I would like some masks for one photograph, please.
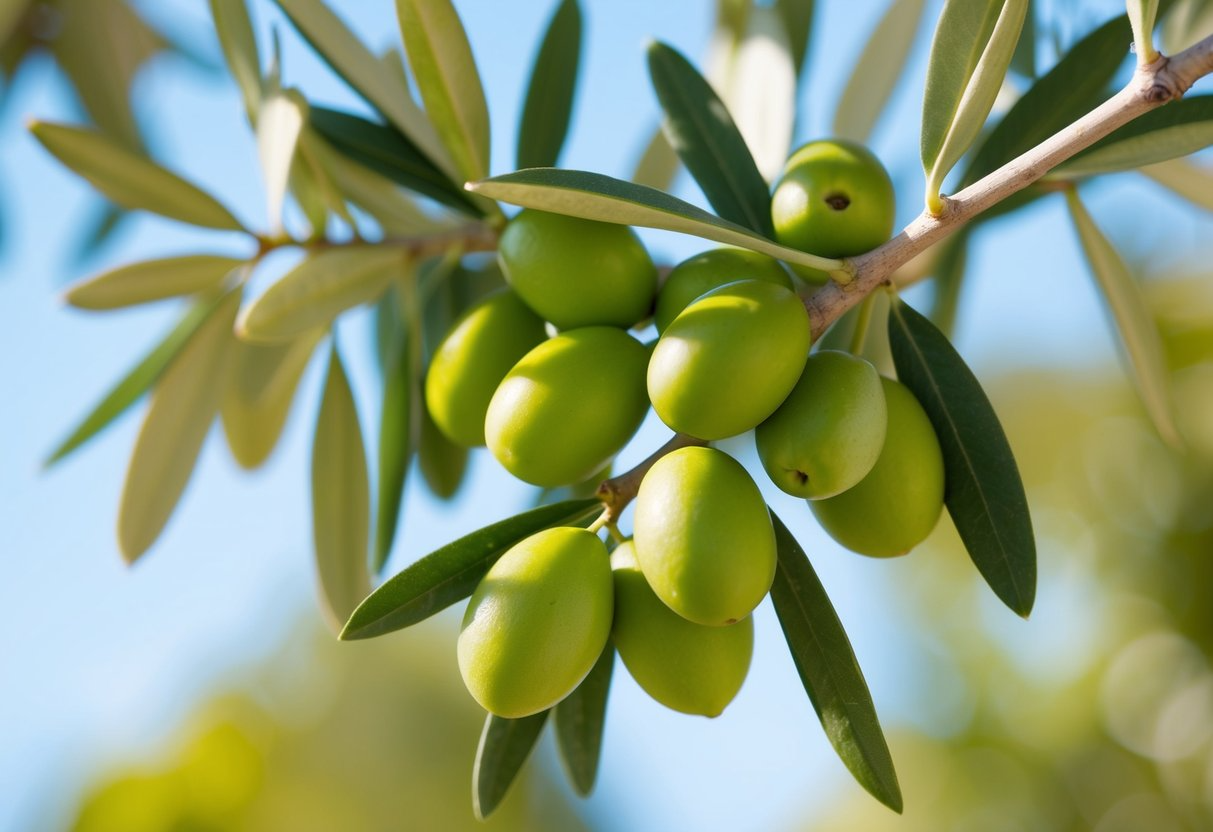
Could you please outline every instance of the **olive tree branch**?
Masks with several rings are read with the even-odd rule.
[[[683,447],[707,445],[706,441],[684,434],[675,434],[671,439],[643,461],[625,473],[605,480],[599,486],[595,495],[604,505],[604,524],[614,523],[637,493],[642,479],[656,462],[668,453]]]
[[[432,232],[406,236],[391,236],[372,242],[377,246],[401,249],[417,261],[444,254],[452,248],[458,248],[463,252],[484,252],[496,250],[500,231],[489,223],[473,222]],[[363,245],[370,243],[358,236],[343,240],[320,237],[301,240],[286,236],[257,236],[255,238],[258,245],[257,259],[261,258],[282,247],[299,247],[312,251]]]

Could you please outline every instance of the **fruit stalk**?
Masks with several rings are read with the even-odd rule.
[[[707,445],[706,441],[683,434],[675,434],[672,438],[639,464],[622,474],[603,481],[599,486],[595,496],[604,503],[606,523],[615,523],[623,511],[637,494],[641,481],[649,470],[656,462],[669,453],[680,448]]]

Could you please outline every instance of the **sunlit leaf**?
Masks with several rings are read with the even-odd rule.
[[[296,150],[302,128],[306,121],[306,104],[298,93],[291,91],[275,91],[266,98],[257,117],[256,126],[258,150],[266,191],[267,213],[273,234],[282,230],[282,212]]]
[[[531,169],[468,184],[469,189],[508,203],[582,218],[679,232],[764,253],[785,261],[825,271],[838,269],[839,262],[782,246],[739,225],[726,221],[661,191],[591,172],[555,169]]]
[[[1134,42],[1139,64],[1147,64],[1155,60],[1158,54],[1153,44],[1153,30],[1158,8],[1158,0],[1127,0],[1126,4],[1133,33]]]
[[[904,75],[906,62],[915,39],[926,0],[893,0],[873,31],[857,59],[842,94],[834,116],[833,135],[863,143],[867,142],[875,125],[899,81]]]
[[[1174,407],[1169,387],[1169,371],[1162,341],[1157,327],[1138,283],[1113,245],[1100,230],[1080,200],[1075,189],[1069,189],[1066,193],[1068,207],[1084,253],[1114,322],[1131,369],[1131,374],[1146,410],[1160,435],[1173,448],[1183,445],[1176,426]]]
[[[768,238],[773,236],[770,205],[771,197],[766,183],[726,107],[707,82],[686,58],[665,44],[653,41],[648,50],[648,63],[651,80],[665,114],[663,130],[671,146],[678,154],[720,217],[748,228]]]
[[[946,0],[932,43],[923,106],[921,145],[922,164],[927,177],[926,195],[927,207],[934,214],[942,208],[939,199],[944,179],[978,135],[1000,90],[1026,14],[1027,0]]]
[[[888,807],[900,813],[903,803],[896,773],[868,688],[845,631],[825,591],[802,548],[779,518],[772,513],[777,549],[777,569],[770,593],[775,610],[799,675],[830,742],[850,772],[866,790]]]
[[[334,248],[311,255],[269,287],[263,294],[243,309],[237,323],[237,331],[242,338],[256,342],[270,342],[290,339],[327,324],[336,316],[347,309],[376,299],[406,264],[407,254],[396,248],[366,245]]]
[[[770,7],[756,6],[749,13],[747,25],[730,66],[728,84],[722,91],[723,98],[764,180],[773,180],[780,172],[790,153],[796,112],[797,74],[784,26],[778,12]]]
[[[232,327],[239,304],[239,291],[229,293],[188,340],[157,381],[153,390],[149,407],[130,458],[118,513],[118,544],[124,559],[131,564],[154,543],[170,517],[192,474],[200,450],[218,411],[225,389],[234,343]]]
[[[1113,132],[1053,171],[1050,178],[1071,178],[1132,169],[1188,155],[1213,144],[1213,94],[1184,98],[1148,112]]]
[[[679,169],[680,161],[677,154],[671,146],[663,131],[657,128],[644,149],[630,178],[636,184],[649,187],[661,191],[669,190]]]
[[[774,7],[782,19],[797,75],[801,73],[807,57],[815,5],[814,0],[774,0]]]
[[[561,0],[549,24],[535,59],[527,89],[519,130],[516,160],[516,168],[551,167],[556,165],[567,134],[575,94],[580,62],[582,30],[582,15],[578,0]]]
[[[256,123],[261,101],[261,69],[259,53],[251,19],[245,0],[209,0],[210,11],[229,72],[235,80],[241,93],[247,117],[251,125]]]
[[[395,344],[385,368],[378,448],[378,484],[375,540],[372,557],[372,570],[379,572],[388,559],[397,530],[408,469],[412,459],[417,432],[415,428],[419,389],[420,333],[404,325],[396,330]]]
[[[357,411],[346,373],[334,343],[317,422],[312,452],[311,482],[314,550],[323,611],[327,622],[336,633],[371,587],[367,560],[370,514],[369,482],[363,439]]]
[[[974,564],[996,594],[1013,612],[1025,617],[1032,611],[1036,588],[1036,550],[1026,496],[1015,459],[995,411],[974,375],[942,333],[907,304],[894,303],[888,321],[888,333],[899,380],[913,392],[927,414],[939,439],[945,463],[945,502],[954,524]]]
[[[219,288],[234,270],[246,264],[243,259],[213,255],[190,255],[134,263],[107,271],[75,284],[65,292],[65,301],[78,308],[96,310],[115,309],[183,295],[187,295]]]
[[[36,121],[29,128],[38,140],[62,163],[87,180],[107,197],[124,208],[146,210],[193,225],[228,230],[242,230],[241,224],[227,209],[208,194],[151,161],[128,150],[95,130]]]
[[[1213,212],[1213,172],[1207,167],[1182,159],[1176,159],[1142,167],[1139,171],[1197,207]]]
[[[505,719],[491,714],[487,716],[476,755],[473,774],[473,808],[477,819],[484,820],[498,807],[532,750],[544,726],[549,712],[543,711],[535,715],[518,719]]]
[[[95,436],[143,396],[161,376],[202,324],[214,312],[215,302],[207,300],[195,303],[161,342],[120,380],[51,454],[45,463],[48,467],[63,458]]]
[[[413,625],[470,595],[483,576],[502,554],[520,540],[542,530],[556,526],[585,524],[601,512],[601,503],[593,498],[561,503],[534,509],[490,525],[454,541],[420,559],[381,585],[359,605],[340,636],[346,640],[374,637]]]
[[[559,751],[574,789],[582,796],[590,795],[595,782],[599,764],[608,695],[615,659],[615,649],[609,641],[602,654],[588,675],[572,693],[554,707],[553,712]]]

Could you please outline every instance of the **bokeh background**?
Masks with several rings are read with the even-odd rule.
[[[620,667],[614,677],[599,784],[589,801],[572,797],[548,736],[489,828],[633,830],[1201,830],[1213,824],[1213,217],[1137,174],[1122,174],[1083,189],[1098,222],[1139,270],[1165,337],[1187,450],[1176,453],[1155,437],[1121,367],[1116,342],[1058,196],[977,231],[954,337],[1002,416],[1028,485],[1040,552],[1040,592],[1031,621],[1017,620],[979,583],[946,519],[926,546],[895,562],[871,561],[846,553],[817,530],[803,506],[768,487],[768,497],[805,545],[850,634],[887,732],[907,803],[899,819],[855,786],[828,746],[799,682],[768,603],[758,609],[755,665],[737,701],[716,721],[676,715],[647,699]],[[82,108],[66,79],[74,70],[38,51],[0,89],[0,830],[297,830],[480,829],[470,809],[470,772],[482,715],[460,685],[454,654],[458,609],[374,643],[335,644],[321,625],[314,598],[306,463],[322,367],[310,367],[280,448],[260,473],[242,473],[213,434],[182,503],[156,547],[132,569],[123,566],[113,535],[116,507],[139,407],[62,465],[43,471],[42,458],[92,403],[172,324],[172,302],[98,316],[67,309],[57,298],[66,282],[122,262],[193,250],[245,254],[244,243],[144,215],[127,218],[100,246],[90,245],[107,218],[97,196],[43,152],[23,129],[27,118],[80,121]],[[213,191],[251,223],[265,223],[256,150],[201,0],[133,0],[130,4],[170,45],[137,68],[130,91],[135,123],[156,157]],[[658,119],[642,53],[650,36],[700,58],[706,53],[714,9],[704,0],[588,0],[582,84],[563,165],[628,176]],[[494,127],[493,171],[511,170],[516,126],[534,47],[553,3],[457,0],[485,82]],[[525,507],[535,497],[480,451],[457,501],[443,504],[411,488],[390,572],[460,534]],[[855,55],[886,5],[882,0],[820,0],[800,101],[798,141],[824,134]],[[916,135],[926,49],[939,3],[930,3],[915,51],[872,144],[897,179],[901,219],[917,212],[921,191]],[[252,0],[262,46],[281,35],[284,78],[317,101],[358,108],[358,102],[303,44],[271,2]],[[1059,25],[1039,33],[1041,67],[1078,36],[1124,8],[1114,0],[1051,0],[1037,9]],[[369,315],[351,313],[338,328],[364,418],[375,411]],[[398,38],[391,0],[333,3],[369,44],[381,50]],[[671,264],[704,246],[688,237],[645,233],[656,259]],[[665,437],[652,419],[620,462],[636,461]],[[95,49],[111,38],[126,69],[139,42],[88,28]],[[677,193],[702,205],[702,197],[683,176]],[[742,441],[731,447],[755,470],[752,449]],[[94,0],[64,0],[69,17]]]

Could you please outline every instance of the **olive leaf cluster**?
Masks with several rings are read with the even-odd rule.
[[[213,196],[103,130],[36,122],[30,128],[47,149],[116,205],[247,238],[248,256],[198,252],[119,267],[71,287],[67,300],[82,309],[108,309],[188,297],[182,318],[52,453],[53,462],[78,448],[146,394],[151,398],[127,473],[118,520],[120,550],[132,562],[153,546],[179,501],[211,424],[218,419],[237,462],[255,469],[272,453],[312,355],[328,352],[311,458],[314,546],[324,612],[343,639],[371,638],[409,626],[470,597],[457,650],[467,688],[489,711],[475,765],[474,806],[483,817],[500,802],[551,713],[563,758],[579,792],[593,788],[615,652],[646,691],[674,709],[715,716],[742,686],[753,642],[749,613],[769,594],[806,691],[832,744],[861,785],[897,812],[903,800],[875,707],[843,628],[808,558],[739,462],[709,443],[753,431],[763,468],[778,487],[805,500],[824,529],[846,547],[871,556],[902,555],[928,536],[945,509],[982,577],[1011,610],[1026,617],[1035,599],[1036,552],[1024,489],[996,412],[948,338],[974,226],[1061,192],[1124,345],[1141,398],[1164,439],[1177,443],[1159,337],[1128,267],[1085,209],[1076,184],[1102,173],[1143,168],[1163,184],[1186,182],[1182,158],[1213,143],[1210,97],[1182,93],[1213,66],[1208,39],[1183,52],[1176,82],[1153,43],[1154,19],[1200,21],[1208,2],[1139,3],[1076,42],[1047,73],[1036,72],[1037,13],[1028,0],[947,0],[935,28],[924,95],[920,154],[927,185],[923,217],[893,240],[893,183],[864,144],[899,76],[926,4],[894,0],[856,62],[830,138],[792,149],[796,98],[813,18],[811,1],[721,2],[716,29],[722,49],[707,74],[664,43],[648,47],[648,69],[664,118],[631,181],[556,167],[573,114],[584,22],[578,0],[560,0],[540,41],[526,94],[514,173],[489,175],[490,118],[473,53],[451,0],[397,0],[403,51],[375,56],[322,0],[275,0],[303,38],[373,110],[371,118],[319,105],[285,84],[279,55],[264,63],[244,0],[210,0],[211,13],[263,162],[268,225],[256,231]],[[432,492],[447,499],[457,493],[470,448],[483,444],[516,478],[548,489],[539,507],[488,525],[425,556],[374,587],[393,547],[412,459]],[[373,496],[366,441],[333,324],[347,309],[375,304],[382,389]],[[656,268],[632,227],[664,229],[720,244],[667,271]],[[635,470],[607,474],[651,406],[676,435]],[[271,251],[299,249],[300,262],[254,298],[248,282]],[[1133,42],[1148,92],[1109,93]],[[885,323],[892,373],[882,378],[864,347],[873,322]],[[897,289],[930,277],[937,288],[929,316],[897,299]],[[692,175],[711,212],[666,192],[679,164]],[[1010,72],[1025,90],[1008,110],[990,115]],[[289,199],[309,227],[296,235],[283,219]],[[624,508],[635,499],[631,539],[619,528]],[[659,338],[643,344],[651,318]],[[524,208],[508,220],[502,203]]]

